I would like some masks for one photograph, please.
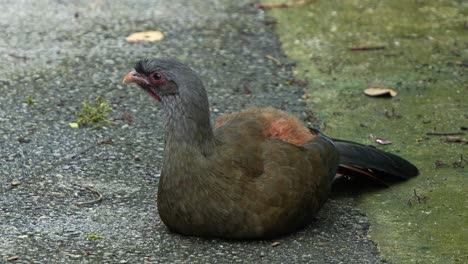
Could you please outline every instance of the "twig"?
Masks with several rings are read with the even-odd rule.
[[[88,190],[98,196],[96,197],[98,198],[89,201],[79,202],[75,202],[76,205],[80,206],[92,204],[100,202],[102,200],[103,196],[102,194],[92,187],[88,186],[80,186]]]
[[[277,8],[287,8],[300,6],[305,4],[309,1],[305,0],[299,0],[299,1],[283,3],[260,3],[255,5],[256,7],[261,9],[266,10]]]
[[[460,143],[468,143],[468,140],[465,139],[460,137],[451,136],[447,136],[447,139],[446,137],[445,142]]]
[[[439,136],[447,136],[460,135],[464,135],[464,133],[462,132],[427,132],[426,135]]]
[[[414,197],[416,197],[418,202],[419,203],[424,202],[424,203],[426,202],[428,197],[426,196],[421,196],[423,197],[419,196],[416,192],[416,189],[413,189],[414,193]]]
[[[281,66],[282,64],[278,59],[270,55],[266,55],[265,58],[265,59],[273,61],[277,66]]]
[[[468,160],[464,159],[463,154],[460,154],[460,162],[462,162],[462,161],[466,163],[467,164],[468,164]]]
[[[358,46],[354,47],[351,47],[350,50],[353,51],[363,51],[380,50],[385,49],[385,46]]]
[[[276,241],[271,244],[272,247],[276,247],[280,245],[282,243],[278,241]]]
[[[439,168],[444,166],[448,166],[449,165],[444,162],[445,161],[440,160],[436,160],[434,163],[436,168]]]
[[[19,259],[21,257],[17,255],[14,256],[9,257],[8,256],[7,261],[14,261]]]
[[[22,56],[10,53],[11,54],[7,54],[10,56],[16,59],[22,60],[25,61],[29,60],[31,58],[24,56]]]
[[[452,166],[455,168],[464,168],[465,166],[464,167],[463,163],[468,164],[468,160],[466,160],[463,156],[463,154],[460,154],[460,160],[452,163]]]
[[[421,197],[418,195],[417,194],[416,189],[413,189],[414,193],[414,195],[417,199],[419,203],[421,201]]]
[[[101,140],[96,143],[99,145],[106,145],[104,144],[111,145],[115,143],[113,141],[112,138],[109,138],[107,139]]]
[[[413,205],[413,201],[416,201],[418,203],[426,203],[429,198],[428,196],[419,196],[416,191],[416,189],[413,189],[413,197],[409,198],[407,202],[408,205],[411,206]]]

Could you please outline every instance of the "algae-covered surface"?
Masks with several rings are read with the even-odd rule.
[[[465,134],[453,136],[462,141],[468,139],[468,82],[467,78],[468,50],[468,2],[464,1],[406,0],[372,1],[330,1],[311,1],[299,7],[272,10],[268,13],[277,19],[276,28],[288,56],[297,62],[296,77],[308,81],[308,103],[321,120],[324,131],[331,136],[375,145],[375,137],[391,140],[392,144],[378,147],[407,158],[420,168],[420,176],[401,184],[393,185],[389,188],[360,193],[358,200],[361,207],[366,210],[371,221],[370,235],[377,244],[384,258],[396,263],[468,263],[468,190],[466,182],[468,177],[468,145],[461,142],[447,142],[447,136],[425,134],[429,132],[452,132]],[[392,98],[376,98],[365,96],[362,91],[370,85],[395,89],[399,94]]]

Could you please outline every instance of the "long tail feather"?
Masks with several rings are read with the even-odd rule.
[[[380,150],[373,146],[360,144],[355,142],[331,138],[328,137],[318,130],[310,126],[309,128],[311,132],[327,139],[334,144],[340,155],[340,166],[337,173],[350,176],[354,176],[358,175],[367,177],[380,182],[384,180],[405,180],[418,175],[419,173],[417,167],[403,158],[391,153]]]
[[[418,169],[408,161],[394,154],[383,151],[371,146],[361,144],[349,141],[336,139],[332,139],[340,154],[340,164],[363,169],[369,169],[373,172],[373,175],[381,175],[394,180],[405,180],[418,175],[419,173]]]

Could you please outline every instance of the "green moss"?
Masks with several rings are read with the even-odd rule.
[[[309,80],[310,106],[324,122],[325,131],[332,136],[369,144],[375,144],[368,134],[391,140],[394,144],[378,147],[396,153],[410,160],[420,168],[421,173],[419,177],[387,189],[363,194],[359,199],[360,206],[365,208],[371,221],[370,235],[378,245],[383,257],[397,263],[468,263],[467,247],[468,243],[468,194],[466,185],[468,163],[460,162],[460,155],[468,156],[466,144],[445,142],[445,137],[427,136],[426,131],[457,132],[468,124],[468,112],[466,66],[468,62],[468,32],[465,25],[468,14],[468,3],[464,1],[443,1],[431,0],[423,1],[389,0],[385,1],[355,0],[345,1],[332,0],[328,1],[314,1],[303,7],[273,10],[268,13],[278,19],[277,29],[287,55],[298,62],[295,72],[297,78]],[[378,85],[396,89],[400,94],[394,98],[369,98],[361,92],[370,85]],[[385,46],[383,50],[353,51],[349,49],[358,46]],[[428,196],[423,202],[415,200],[414,189],[419,197]],[[442,162],[448,165],[435,166]]]
[[[88,232],[90,233],[87,233],[87,239],[92,241],[101,240],[105,240],[106,238],[106,237],[98,235],[92,232]]]
[[[99,96],[95,99],[94,104],[90,104],[88,101],[83,101],[82,108],[77,114],[79,118],[76,122],[79,126],[86,125],[92,125],[96,129],[102,128],[105,125],[113,125],[117,123],[109,120],[109,117],[112,110],[109,104],[108,100],[103,99],[103,98]]]
[[[36,103],[37,101],[34,99],[33,98],[30,94],[25,100],[25,103],[29,105],[32,105]]]

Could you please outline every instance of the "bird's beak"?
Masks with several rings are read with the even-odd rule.
[[[150,84],[148,80],[136,71],[132,71],[125,75],[125,76],[123,80],[123,83],[131,83],[144,84],[148,85]]]
[[[125,76],[123,80],[123,83],[135,83],[142,88],[151,95],[151,96],[161,102],[161,98],[149,87],[150,83],[147,78],[143,75],[135,71],[132,71],[125,75]]]

